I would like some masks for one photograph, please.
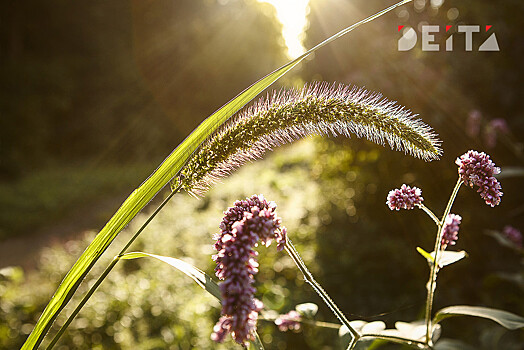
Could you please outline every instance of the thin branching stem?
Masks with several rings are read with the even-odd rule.
[[[308,324],[319,327],[333,329],[340,329],[340,324],[336,324],[334,323],[321,321],[309,320],[303,320],[299,322],[303,323]]]
[[[416,205],[425,212],[435,223],[438,227],[440,225],[440,221],[434,213],[427,207],[421,203]]]
[[[438,227],[437,232],[434,249],[435,254],[434,261],[430,269],[430,276],[427,287],[426,311],[425,315],[426,331],[426,343],[428,346],[432,346],[431,334],[432,332],[431,316],[436,285],[437,274],[439,267],[439,255],[441,248],[443,229],[444,223],[449,213],[461,186],[463,182],[460,177],[459,177],[447,204],[446,208],[442,217],[437,224]]]
[[[171,192],[149,217],[139,229],[131,238],[120,252],[111,262],[90,288],[89,290],[79,303],[51,341],[47,348],[49,350],[53,348],[76,316],[112,270],[120,259],[143,231],[153,219],[175,194],[181,190],[181,186],[179,186]]]
[[[360,338],[360,334],[350,325],[348,320],[338,307],[329,296],[327,293],[321,286],[313,277],[311,273],[308,269],[292,243],[288,236],[288,238],[285,247],[286,252],[288,253],[297,266],[304,276],[305,281],[312,286],[312,287],[332,311],[342,324],[346,326],[351,334],[352,339],[350,343],[355,343]]]

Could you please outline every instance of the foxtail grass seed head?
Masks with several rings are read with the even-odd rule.
[[[194,195],[202,194],[214,183],[247,162],[261,158],[265,152],[283,144],[289,143],[309,135],[319,135],[330,136],[343,135],[348,137],[352,134],[383,145],[387,143],[393,149],[399,150],[427,161],[438,159],[441,153],[440,142],[431,128],[418,119],[411,112],[378,94],[371,93],[361,89],[344,85],[338,86],[321,83],[307,86],[299,90],[283,90],[259,101],[251,107],[233,117],[204,142],[190,159],[181,172],[182,177],[178,180],[188,192]]]
[[[278,327],[280,331],[284,332],[286,331],[291,330],[296,332],[300,330],[301,326],[301,316],[296,310],[292,310],[285,314],[279,315],[274,322]]]
[[[215,269],[217,277],[223,281],[220,285],[222,297],[222,316],[215,326],[211,339],[221,343],[229,332],[237,343],[244,344],[249,340],[253,340],[259,311],[263,308],[263,304],[253,296],[257,290],[253,287],[254,276],[258,271],[257,253],[254,249],[260,240],[262,245],[269,246],[274,238],[277,243],[277,249],[282,250],[286,241],[286,229],[281,226],[281,219],[275,214],[276,204],[268,201],[261,195],[255,195],[245,200],[238,201],[224,213],[224,217],[220,225],[221,233],[215,236],[216,242],[214,246],[218,253],[212,256],[217,265]]]
[[[448,214],[444,222],[443,228],[441,245],[443,250],[449,245],[455,245],[458,238],[459,226],[461,223],[462,218],[460,215],[452,214]]]
[[[400,189],[395,189],[390,191],[387,197],[386,203],[392,211],[393,210],[408,209],[406,210],[414,209],[415,205],[421,205],[424,199],[421,194],[421,189],[416,187],[411,188],[409,185],[403,184]]]
[[[503,194],[501,191],[501,186],[495,175],[500,174],[500,168],[496,167],[495,164],[486,153],[470,150],[457,158],[455,162],[458,166],[458,173],[463,182],[470,187],[477,186],[480,188],[476,191],[480,193],[481,198],[485,200],[486,204],[492,207],[499,205]]]

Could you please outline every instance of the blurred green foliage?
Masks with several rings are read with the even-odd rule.
[[[0,170],[0,239],[33,232],[39,226],[52,223],[82,205],[111,196],[117,197],[127,194],[149,175],[166,155],[200,122],[226,101],[261,76],[284,62],[284,48],[279,44],[280,26],[269,6],[250,0],[215,1],[211,0],[160,1],[148,2],[126,0],[71,3],[65,1],[49,2],[15,1],[0,2]],[[99,227],[99,221],[90,227]]]
[[[142,259],[121,263],[109,276],[72,325],[59,344],[63,348],[133,348],[150,349],[230,348],[232,343],[214,347],[209,337],[214,323],[219,318],[219,304],[185,275],[159,262]],[[310,220],[314,221],[317,192],[316,183],[308,181],[306,161],[312,148],[310,143],[295,148],[290,161],[277,156],[275,162],[265,161],[246,168],[223,185],[218,187],[201,201],[182,195],[177,196],[149,226],[133,249],[182,258],[214,275],[212,264],[212,234],[217,232],[222,212],[237,199],[259,192],[278,201],[279,212],[306,259],[310,262],[314,255],[314,247],[308,244],[314,234]],[[82,240],[69,242],[65,246],[46,250],[41,256],[38,269],[27,276],[18,268],[9,268],[2,270],[0,313],[0,347],[15,348],[20,345],[29,332],[38,314],[48,300],[61,277],[84,248],[92,234]],[[258,285],[262,299],[268,307],[281,311],[307,300],[302,293],[292,294],[297,285],[303,285],[291,260],[273,245],[268,249],[261,250],[261,269]],[[145,214],[137,218],[115,244],[108,257],[116,253],[117,248],[146,218]],[[261,320],[261,328],[270,330],[264,338],[266,342],[277,327]],[[98,275],[108,259],[104,260],[93,274]],[[84,284],[80,293],[85,292],[89,282]],[[274,176],[283,168],[282,176]]]
[[[38,171],[12,183],[0,183],[0,240],[30,232],[37,231],[72,214],[75,209],[83,207],[86,211],[88,206],[92,206],[104,200],[115,198],[122,201],[122,194],[128,192],[130,188],[136,187],[140,182],[149,175],[157,164],[137,163],[132,164],[97,167],[83,166],[73,167],[61,166]],[[105,222],[96,220],[100,222],[91,222],[89,227],[95,227]]]

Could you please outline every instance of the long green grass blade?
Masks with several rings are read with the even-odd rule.
[[[267,75],[246,89],[202,122],[164,161],[124,202],[114,215],[97,235],[70,270],[65,277],[43,312],[30,335],[22,347],[21,350],[35,349],[39,346],[55,319],[71,298],[86,275],[122,229],[126,226],[169,181],[177,175],[193,152],[222,124],[246,104],[303,60],[313,52],[346,34],[363,24],[369,22],[394,9],[413,0],[404,0],[343,30],[319,44],[302,55]]]

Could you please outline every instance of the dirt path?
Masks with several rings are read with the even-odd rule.
[[[125,198],[125,194],[104,199],[98,201],[73,210],[67,217],[51,225],[48,225],[33,232],[22,235],[19,237],[11,237],[0,243],[0,268],[14,265],[21,266],[25,269],[32,269],[37,265],[39,252],[44,248],[62,244],[72,239],[78,238],[87,231],[92,230],[98,231],[118,208]]]

